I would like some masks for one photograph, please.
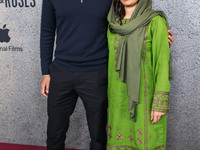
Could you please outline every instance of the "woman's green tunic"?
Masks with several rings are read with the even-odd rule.
[[[109,107],[108,130],[108,137],[107,150],[162,150],[166,149],[166,127],[167,129],[166,115],[162,116],[159,122],[153,125],[151,119],[151,110],[162,112],[167,112],[168,110],[169,93],[170,89],[169,74],[169,61],[170,55],[168,39],[168,32],[165,20],[159,16],[155,16],[152,20],[148,26],[147,29],[144,42],[141,59],[141,70],[140,93],[140,98],[139,103],[136,108],[136,122],[130,121],[129,104],[129,100],[127,94],[127,89],[126,84],[119,79],[119,75],[115,70],[116,61],[116,57],[120,36],[116,34],[112,33],[108,30],[109,59],[108,74],[108,93]],[[124,19],[122,23],[128,23],[128,20]]]

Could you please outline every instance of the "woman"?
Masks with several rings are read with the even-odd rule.
[[[108,89],[109,105],[108,134],[107,150],[113,150],[117,149],[124,150],[132,149],[135,150],[162,150],[166,149],[166,116],[165,114],[168,110],[168,102],[170,87],[169,79],[173,77],[172,72],[168,39],[168,31],[166,18],[164,13],[160,11],[156,11],[152,10],[152,0],[114,0],[108,16],[109,26],[108,34],[109,56],[109,71],[108,75],[109,79]]]

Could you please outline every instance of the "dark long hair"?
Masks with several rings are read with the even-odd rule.
[[[122,22],[122,21],[125,15],[125,9],[124,5],[119,1],[121,0],[114,0],[114,4],[113,2],[114,6],[114,10],[115,14],[119,17],[120,21],[121,24]]]

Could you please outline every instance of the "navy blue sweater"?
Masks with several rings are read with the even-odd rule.
[[[107,14],[111,5],[112,0],[43,0],[42,11],[41,30],[40,47],[42,74],[44,75],[49,74],[49,64],[52,63],[54,45],[55,35],[56,37],[56,46],[54,58],[53,63],[57,66],[66,70],[73,71],[93,71],[102,69],[106,69],[107,65],[108,58],[108,53],[107,38],[106,34],[108,25],[107,20]]]

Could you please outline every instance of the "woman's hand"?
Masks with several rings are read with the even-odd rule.
[[[174,39],[172,36],[175,34],[170,30],[168,30],[169,36],[168,37],[169,45],[171,46],[175,40]]]
[[[152,124],[154,124],[160,120],[161,116],[163,116],[165,113],[155,111],[151,111],[151,120],[153,120]]]
[[[44,97],[48,97],[49,90],[50,80],[50,75],[46,75],[48,76],[43,76],[42,82],[41,85],[41,93]]]

